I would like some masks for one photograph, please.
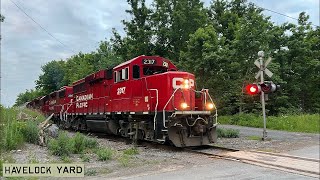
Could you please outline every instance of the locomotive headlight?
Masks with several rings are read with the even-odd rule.
[[[207,109],[210,110],[212,110],[214,108],[214,104],[212,103],[208,103],[207,105]]]
[[[188,89],[189,87],[189,80],[185,79],[183,82],[183,88]]]
[[[181,103],[181,107],[182,109],[186,109],[188,107],[187,103]]]

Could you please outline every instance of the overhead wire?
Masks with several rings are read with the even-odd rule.
[[[63,46],[74,53],[75,54],[77,54],[74,50],[69,47],[57,38],[45,28],[27,13],[17,4],[12,0],[9,0],[21,11],[29,18],[44,31],[50,36],[58,42]]]
[[[257,7],[263,9],[261,10],[265,10],[279,15],[285,16],[285,17],[299,21],[299,19],[294,17],[290,16],[287,15],[273,10],[259,6],[254,3],[252,4]],[[319,27],[319,25],[316,25],[311,23],[312,26]]]

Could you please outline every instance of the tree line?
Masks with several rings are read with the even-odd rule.
[[[42,73],[36,81],[36,89],[28,90],[18,95],[15,105],[19,105],[38,96],[47,94],[101,69],[105,69],[140,55],[158,55],[170,59],[182,70],[194,73],[197,79],[197,88],[209,88],[212,95],[221,114],[230,114],[256,112],[260,108],[259,97],[251,97],[245,94],[244,87],[249,83],[256,82],[254,75],[258,70],[253,64],[254,60],[258,58],[257,52],[263,50],[267,56],[271,56],[273,60],[269,67],[274,74],[271,80],[281,85],[281,91],[270,95],[267,104],[268,113],[272,115],[292,113],[320,113],[320,26],[314,27],[309,21],[309,16],[304,12],[300,12],[298,24],[286,23],[278,25],[271,21],[269,17],[265,16],[262,9],[244,0],[213,0],[208,8],[199,0],[154,0],[150,6],[146,5],[145,0],[126,0],[131,8],[125,11],[131,16],[131,20],[122,20],[125,34],[121,36],[114,28],[112,38],[101,42],[97,50],[90,53],[79,53],[65,60],[53,60],[42,66]]]

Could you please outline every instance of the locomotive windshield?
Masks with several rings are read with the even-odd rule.
[[[166,67],[158,66],[147,66],[143,68],[143,74],[147,76],[151,75],[158,74],[162,73],[167,72],[168,69]]]

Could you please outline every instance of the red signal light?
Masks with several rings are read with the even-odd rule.
[[[255,95],[260,93],[261,91],[261,87],[259,85],[255,84],[250,84],[246,86],[246,90],[249,95]]]

